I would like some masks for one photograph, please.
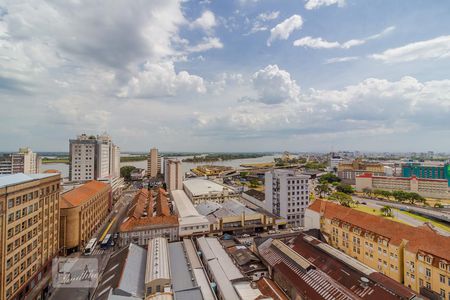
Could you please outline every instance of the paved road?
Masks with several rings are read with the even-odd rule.
[[[130,203],[134,196],[134,191],[125,191],[122,197],[117,201],[108,217],[104,222],[94,237],[100,238],[110,223],[114,221],[107,233],[114,233],[118,231],[119,227],[126,215]],[[90,299],[94,295],[96,286],[91,288],[70,288],[69,286],[55,289],[49,299],[52,300],[82,300]],[[69,257],[78,258],[91,258],[97,260],[98,268],[98,272],[94,273],[91,277],[92,280],[100,280],[104,268],[105,268],[110,255],[114,251],[114,247],[106,250],[100,248],[100,242],[99,240],[91,256],[84,256],[80,253],[74,253]],[[74,283],[77,279],[86,280],[88,276],[86,270],[80,270],[76,269],[71,270],[71,279]]]
[[[353,197],[361,203],[363,202],[367,203],[367,206],[379,209],[384,206],[388,205],[392,207],[398,208],[402,207],[405,208],[407,207],[402,204],[397,204],[384,201],[362,198],[354,196]],[[415,227],[420,226],[424,224],[424,222],[423,222],[403,213],[402,212],[397,210],[393,210],[394,216],[399,219]],[[435,227],[436,231],[445,236],[450,236],[450,233],[438,227]]]
[[[450,222],[450,213],[447,209],[425,208],[419,207],[412,205],[400,203],[395,203],[395,202],[372,199],[363,198],[356,196],[352,197],[356,199],[361,202],[365,201],[366,202],[370,201],[382,205],[388,205],[395,208],[408,210],[414,212],[441,220],[445,222]]]

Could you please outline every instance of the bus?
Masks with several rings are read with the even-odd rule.
[[[106,236],[101,243],[100,246],[101,249],[107,249],[110,245],[112,241],[112,239],[111,234],[107,234]]]
[[[94,250],[97,243],[97,239],[96,238],[92,238],[88,243],[85,248],[84,250],[84,254],[87,255],[91,255],[93,251]]]

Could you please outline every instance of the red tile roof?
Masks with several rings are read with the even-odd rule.
[[[373,215],[342,206],[329,201],[318,199],[309,206],[309,209],[321,213],[325,218],[338,220],[360,228],[363,230],[388,238],[392,244],[399,246],[403,240],[408,241],[406,248],[409,251],[415,253],[422,251],[431,254],[447,261],[450,261],[450,237],[443,236],[432,230],[427,226],[414,227]]]
[[[61,195],[60,203],[60,207],[63,208],[75,207],[81,205],[93,197],[103,192],[107,191],[111,189],[110,185],[105,183],[93,180]]]
[[[128,213],[128,219],[120,225],[120,231],[126,231],[143,230],[148,226],[161,226],[161,227],[165,226],[178,225],[178,216],[170,214],[170,209],[168,205],[167,194],[163,189],[158,190],[158,193],[156,201],[154,201],[151,191],[142,188],[136,195],[134,199],[131,207]],[[156,214],[153,216],[154,207],[156,204]]]

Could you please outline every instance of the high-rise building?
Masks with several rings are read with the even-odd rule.
[[[112,177],[116,177],[120,176],[120,149],[112,143],[111,137],[105,134],[96,136],[87,136],[86,134],[82,134],[75,139],[70,139],[69,160],[70,165],[69,172],[69,179],[72,181],[82,181],[95,180]]]
[[[38,173],[39,169],[39,159],[36,153],[35,153],[29,148],[20,148],[17,153],[3,154],[0,158],[0,174],[12,174],[21,173],[30,174],[34,174]]]
[[[271,212],[288,220],[288,224],[292,226],[303,226],[304,222],[304,212],[309,204],[309,176],[300,174],[294,170],[282,169],[276,169],[265,173],[265,193],[266,209]]]
[[[116,145],[113,144],[112,146],[111,165],[112,166],[111,175],[114,177],[120,177],[120,148]]]
[[[46,298],[44,294],[51,281],[51,267],[52,259],[58,254],[59,216],[60,173],[32,174],[26,175],[21,173],[19,174],[0,176],[0,299],[21,299],[25,297],[31,299]]]
[[[147,169],[147,175],[150,177],[155,177],[159,174],[161,174],[161,158],[160,156],[157,148],[152,148],[149,153],[148,155],[147,164],[148,162]]]
[[[106,135],[97,136],[96,159],[96,178],[105,178],[110,176],[111,162],[112,143],[110,137]]]
[[[183,179],[182,164],[180,160],[176,159],[165,159],[164,172],[164,178],[166,185],[167,191],[169,192],[173,190],[179,190],[183,189]]]

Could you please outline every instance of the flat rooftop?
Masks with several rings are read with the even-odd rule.
[[[210,193],[219,193],[223,191],[224,191],[225,187],[219,184],[209,180],[204,179],[194,178],[195,179],[190,179],[183,182],[184,187],[194,196],[198,196]]]
[[[56,176],[60,177],[60,173],[48,173],[30,174],[18,173],[16,174],[0,174],[0,188],[11,186],[27,182],[46,178]]]

